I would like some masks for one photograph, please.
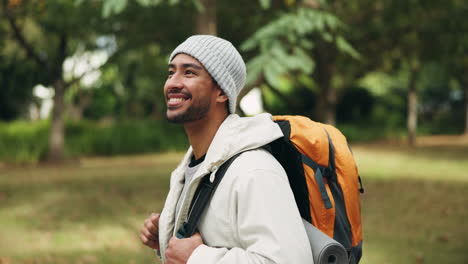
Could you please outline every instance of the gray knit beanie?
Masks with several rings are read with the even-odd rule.
[[[169,64],[177,54],[183,53],[191,56],[200,62],[219,85],[228,97],[229,107],[230,113],[234,113],[236,109],[236,103],[238,95],[245,83],[246,77],[246,66],[241,56],[234,46],[228,41],[214,36],[206,35],[195,35],[190,37],[178,46],[170,55]]]

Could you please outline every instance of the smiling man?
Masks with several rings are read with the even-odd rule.
[[[167,119],[171,122],[179,123],[183,125],[191,146],[182,161],[171,175],[170,189],[163,210],[161,214],[155,213],[145,220],[140,236],[143,243],[158,252],[164,264],[188,263],[193,264],[228,263],[313,263],[308,239],[284,170],[271,154],[261,147],[283,136],[281,130],[271,119],[270,115],[264,114],[248,118],[241,118],[235,114],[237,97],[245,82],[246,70],[242,57],[230,42],[213,36],[197,35],[189,38],[175,49],[169,59],[168,76],[164,89],[167,105]],[[238,153],[242,153],[233,161],[213,195],[198,224],[198,232],[188,238],[179,239],[175,235],[183,223],[187,221],[192,201],[200,181],[208,175],[211,181],[222,164]]]

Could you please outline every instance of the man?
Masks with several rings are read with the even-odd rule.
[[[140,236],[143,243],[159,252],[162,260],[165,264],[186,263],[233,263],[313,263],[309,242],[283,168],[263,146],[282,136],[282,132],[267,113],[249,118],[241,118],[235,114],[237,97],[244,84],[246,76],[245,65],[240,55],[230,42],[213,36],[199,35],[189,38],[175,49],[169,58],[169,73],[164,89],[167,105],[167,120],[183,125],[191,146],[180,164],[171,175],[170,190],[161,214],[153,214],[146,220]],[[242,153],[231,165],[219,185],[201,218],[198,227],[198,232],[189,238],[179,239],[174,236],[183,222],[187,220],[192,199],[201,179],[208,174],[212,182],[218,168],[227,160],[238,153]]]

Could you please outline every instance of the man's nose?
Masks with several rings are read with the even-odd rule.
[[[174,74],[169,78],[167,79],[165,84],[165,88],[181,88],[183,87],[183,83],[182,80],[178,74]]]

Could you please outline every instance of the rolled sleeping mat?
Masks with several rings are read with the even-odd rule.
[[[338,242],[331,238],[308,222],[306,220],[302,219],[304,225],[308,236],[313,256],[314,264],[348,264],[348,257],[346,249]]]

